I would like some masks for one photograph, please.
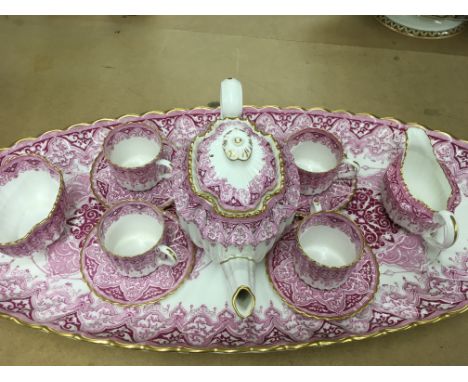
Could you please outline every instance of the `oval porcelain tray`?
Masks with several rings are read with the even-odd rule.
[[[468,213],[468,144],[441,132],[428,131],[438,156],[456,176],[462,195],[462,201],[456,211],[459,224],[459,236],[454,246],[440,254],[440,264],[428,266],[421,240],[390,222],[380,202],[381,177],[389,162],[403,148],[405,124],[390,118],[380,119],[370,115],[318,109],[263,107],[245,107],[244,116],[255,122],[257,127],[272,134],[281,141],[298,129],[313,126],[329,130],[340,136],[350,157],[361,164],[361,170],[353,196],[343,211],[359,224],[378,263],[380,274],[376,295],[353,316],[345,319],[326,320],[303,316],[282,300],[272,286],[266,268],[269,257],[257,267],[256,284],[257,307],[253,315],[244,320],[238,319],[230,307],[229,298],[222,271],[198,249],[192,271],[180,287],[160,301],[142,305],[115,304],[100,298],[87,286],[80,269],[80,251],[88,235],[105,209],[93,194],[89,183],[89,172],[106,134],[112,126],[125,121],[146,121],[158,128],[176,145],[183,145],[219,117],[219,110],[204,108],[189,110],[173,110],[167,113],[151,112],[142,116],[128,115],[115,120],[104,119],[91,124],[77,124],[64,131],[50,131],[38,138],[22,140],[0,153],[0,160],[23,153],[36,153],[44,156],[63,170],[69,201],[66,232],[46,253],[17,258],[0,253],[0,315],[19,323],[67,337],[96,343],[159,351],[204,352],[208,351],[225,352],[285,350],[332,344],[373,337],[442,319],[468,310],[468,220],[463,218]],[[355,297],[344,293],[342,304],[348,304]],[[334,301],[321,302],[324,309]]]

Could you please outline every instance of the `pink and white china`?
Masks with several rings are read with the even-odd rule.
[[[132,278],[120,275],[98,244],[94,229],[105,209],[92,194],[89,184],[89,171],[102,146],[103,140],[112,128],[128,122],[144,123],[153,127],[180,148],[220,118],[220,110],[200,107],[189,110],[154,111],[141,115],[127,115],[115,120],[104,119],[88,124],[78,124],[66,130],[48,132],[36,138],[23,139],[0,153],[0,162],[3,166],[14,157],[33,153],[45,157],[62,171],[67,195],[65,230],[58,240],[47,248],[47,253],[32,253],[26,257],[9,256],[0,250],[0,317],[26,326],[66,338],[116,347],[167,352],[216,352],[220,353],[265,352],[300,349],[374,338],[396,332],[407,333],[407,329],[459,315],[468,310],[468,220],[461,217],[468,215],[468,142],[459,140],[441,132],[427,131],[441,164],[449,169],[460,189],[460,203],[455,211],[459,226],[459,237],[455,244],[440,253],[441,266],[421,268],[428,251],[421,238],[389,220],[381,201],[381,187],[386,169],[404,145],[407,125],[394,119],[384,119],[368,115],[315,109],[244,106],[242,116],[281,142],[294,132],[312,126],[330,131],[337,136],[361,167],[353,197],[341,213],[348,214],[358,224],[375,256],[367,251],[346,282],[339,288],[328,290],[314,289],[300,279],[294,269],[296,239],[294,229],[280,238],[266,259],[255,266],[255,309],[247,319],[239,319],[231,304],[232,297],[221,268],[203,249],[198,249],[189,266],[183,249],[190,240],[174,218],[166,222],[169,246],[179,255],[179,262],[171,267],[164,265],[146,277]],[[236,230],[236,225],[219,219],[220,229],[215,231],[214,242],[219,238],[223,243],[248,242]],[[187,216],[198,217],[201,225],[207,210],[197,211],[200,201],[187,196]],[[245,232],[264,233],[259,221],[248,221]],[[270,223],[282,212],[279,205],[264,215]],[[296,188],[289,173],[297,172],[291,159],[292,172],[285,168],[287,187]],[[145,306],[128,306],[147,302]],[[79,259],[83,247],[83,260]]]
[[[284,302],[301,315],[317,319],[338,320],[343,320],[355,315],[364,309],[372,300],[377,290],[379,283],[379,268],[374,255],[368,247],[364,247],[363,254],[350,270],[347,276],[339,286],[332,289],[317,288],[304,281],[297,272],[297,259],[303,255],[297,241],[296,232],[290,230],[276,245],[267,258],[267,270],[272,286]]]
[[[334,211],[342,209],[346,206],[353,197],[356,187],[356,179],[336,179],[328,189],[317,195],[307,195],[301,194],[300,201],[297,211],[297,215],[306,216],[315,211],[313,207],[314,202],[318,202],[324,211]]]
[[[402,154],[397,155],[386,171],[383,181],[382,201],[388,214],[393,221],[411,232],[422,236],[426,243],[433,247],[440,249],[447,249],[457,241],[457,222],[453,212],[460,202],[460,191],[453,175],[447,167],[438,161],[434,153],[431,141],[423,129],[416,127],[411,127],[406,130],[406,147]]]
[[[140,123],[129,123],[113,128],[104,140],[103,151],[106,159],[114,170],[114,175],[117,182],[123,187],[132,191],[145,191],[150,189],[163,179],[170,177],[170,173],[172,170],[172,164],[166,159],[161,159],[163,142],[159,133],[151,127]],[[163,167],[167,171],[162,171]]]
[[[161,208],[166,208],[173,202],[172,191],[172,186],[170,178],[165,178],[158,182],[155,186],[148,190],[144,191],[132,191],[122,186],[116,181],[113,168],[106,159],[102,152],[97,155],[90,172],[90,180],[92,192],[100,202],[105,206],[111,206],[117,203],[127,200],[142,200]],[[162,158],[172,161],[175,151],[170,145],[163,143],[163,149]]]
[[[105,212],[97,227],[97,238],[104,252],[106,252],[115,267],[122,275],[130,277],[141,277],[146,276],[153,272],[161,265],[173,265],[177,263],[177,255],[173,249],[164,244],[166,240],[165,219],[162,211],[148,203],[139,201],[128,201],[115,205]]]
[[[306,128],[292,134],[288,139],[287,143],[294,158],[294,162],[298,168],[300,180],[301,194],[310,195],[320,194],[328,189],[338,177],[343,178],[356,177],[359,167],[357,163],[346,158],[343,147],[339,139],[333,134],[325,130],[316,128]],[[352,166],[352,170],[347,173],[340,171],[344,165]]]
[[[360,259],[364,253],[365,241],[359,228],[354,222],[342,214],[324,211],[311,214],[302,221],[297,230],[297,242],[299,250],[295,262],[295,270],[299,277],[310,286],[320,289],[335,289],[345,282],[354,266]]]
[[[64,213],[66,200],[64,183],[61,171],[42,157],[34,155],[22,155],[11,159],[1,165],[0,172],[0,251],[12,255],[20,256],[43,250],[59,238],[63,231],[65,219]]]
[[[215,122],[205,131],[194,138],[187,150],[183,150],[174,162],[173,189],[176,210],[183,227],[197,246],[203,248],[213,261],[221,265],[226,277],[232,297],[232,305],[239,317],[244,318],[251,314],[255,306],[255,268],[285,229],[293,220],[299,200],[299,179],[290,154],[269,134],[265,134],[248,121],[232,113],[242,111],[242,90],[239,80],[227,79],[221,83],[221,115],[230,117]]]
[[[154,303],[174,292],[189,276],[194,264],[194,247],[179,225],[176,218],[168,213],[164,213],[164,223],[166,228],[165,243],[177,253],[177,262],[173,265],[161,265],[148,275],[139,277],[131,277],[123,275],[107,253],[103,251],[98,239],[97,228],[92,229],[84,242],[81,252],[81,271],[86,282],[93,292],[106,301],[127,306]]]

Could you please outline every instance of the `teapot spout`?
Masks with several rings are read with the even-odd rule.
[[[251,315],[255,307],[256,302],[254,292],[254,275],[256,262],[247,258],[232,258],[221,263],[222,268],[228,281],[230,295],[232,296],[231,303],[234,310],[239,317],[243,319]]]

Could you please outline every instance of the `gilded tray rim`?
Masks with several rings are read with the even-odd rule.
[[[39,330],[43,332],[71,339],[114,347],[162,352],[197,353],[222,353],[227,354],[252,352],[261,353],[280,351],[295,350],[327,346],[342,343],[346,343],[384,336],[388,334],[407,330],[427,324],[433,324],[468,311],[468,305],[461,308],[445,313],[433,318],[424,320],[417,320],[401,327],[384,329],[367,335],[351,335],[335,340],[320,340],[298,343],[291,345],[254,346],[231,348],[219,348],[215,347],[205,348],[178,346],[160,346],[132,343],[114,340],[92,338],[82,334],[70,333],[54,329],[44,325],[30,323],[14,316],[1,312],[0,317],[26,327]],[[219,110],[219,107],[215,108],[203,106],[198,106],[191,108],[174,108],[167,111],[151,111],[141,114],[126,114],[114,119],[105,118],[97,120],[91,123],[80,123],[74,124],[65,129],[55,129],[44,132],[35,137],[21,138],[8,147],[0,148],[0,153],[10,149],[18,144],[40,139],[47,134],[56,132],[61,133],[88,126],[92,126],[100,122],[119,122],[127,118],[143,118],[150,115],[164,115],[176,112],[187,112],[197,110]],[[408,126],[417,126],[426,130],[441,134],[450,139],[468,144],[468,140],[460,139],[444,131],[434,130],[415,122],[406,123],[394,117],[381,117],[368,113],[355,113],[342,109],[332,110],[321,107],[304,108],[297,106],[282,107],[274,105],[257,106],[253,105],[245,105],[243,108],[289,110],[297,110],[305,112],[318,111],[329,113],[343,113],[352,116],[360,116],[369,117],[380,120],[389,121]]]

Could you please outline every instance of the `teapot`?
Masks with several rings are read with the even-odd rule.
[[[255,305],[255,269],[285,230],[293,221],[300,197],[298,172],[288,148],[276,140],[273,136],[262,131],[249,120],[242,118],[242,85],[238,80],[230,78],[222,81],[220,99],[221,111],[220,118],[193,139],[189,145],[178,153],[173,163],[173,188],[175,207],[182,227],[198,247],[202,248],[220,267],[225,274],[233,309],[240,318],[246,318],[253,312]]]

